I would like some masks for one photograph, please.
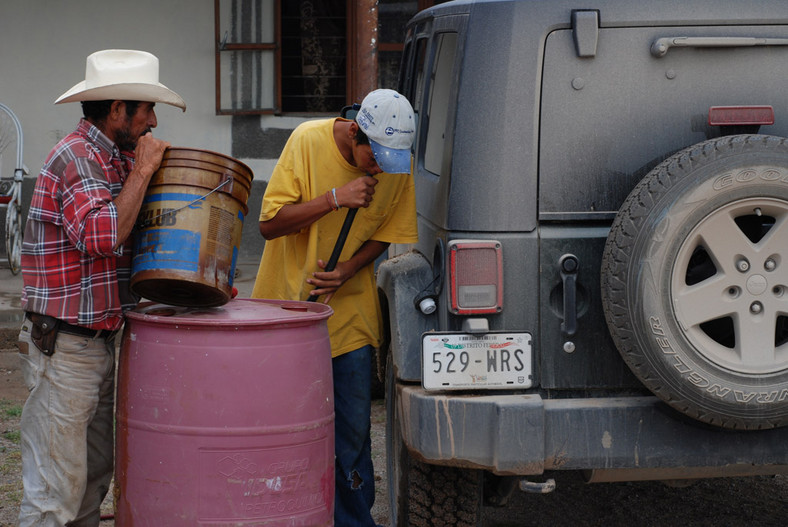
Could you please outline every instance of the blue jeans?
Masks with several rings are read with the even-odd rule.
[[[374,473],[371,455],[370,419],[371,407],[371,363],[373,350],[372,346],[366,346],[332,359],[335,409],[335,460],[336,482],[334,519],[336,527],[372,526],[376,525],[371,516],[371,510],[375,498]]]

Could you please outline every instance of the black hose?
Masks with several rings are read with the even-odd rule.
[[[350,229],[358,209],[352,208],[347,210],[348,211],[329,260],[324,270],[326,272],[333,271],[337,263],[347,238]],[[312,302],[316,301],[320,295],[310,295],[306,301]]]

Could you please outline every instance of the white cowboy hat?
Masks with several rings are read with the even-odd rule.
[[[102,50],[89,55],[86,62],[85,80],[75,85],[56,100],[54,104],[79,101],[114,100],[128,100],[152,102],[159,102],[178,107],[185,111],[187,105],[180,96],[159,82],[159,62],[157,57],[147,52],[134,50]]]

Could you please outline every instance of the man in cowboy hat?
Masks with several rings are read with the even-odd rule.
[[[54,102],[81,101],[84,116],[76,129],[52,149],[36,182],[26,226],[22,250],[23,293],[21,306],[27,314],[18,338],[24,378],[30,392],[21,417],[21,442],[24,492],[19,519],[19,526],[99,525],[100,505],[107,492],[113,471],[113,421],[115,337],[123,322],[123,313],[139,301],[129,290],[132,231],[150,178],[157,169],[169,143],[153,137],[150,130],[158,125],[154,106],[158,101],[186,110],[182,98],[158,82],[158,58],[146,52],[130,50],[102,50],[87,57],[85,78]]]

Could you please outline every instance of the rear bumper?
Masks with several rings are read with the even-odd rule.
[[[622,469],[669,470],[675,467],[694,467],[706,477],[730,475],[732,466],[751,467],[774,466],[774,473],[783,472],[788,464],[788,427],[763,431],[730,431],[711,427],[682,416],[654,397],[597,398],[546,400],[537,395],[450,395],[428,392],[417,386],[397,385],[403,440],[414,455],[430,463],[483,469],[504,475],[536,475],[548,470],[615,470]]]

